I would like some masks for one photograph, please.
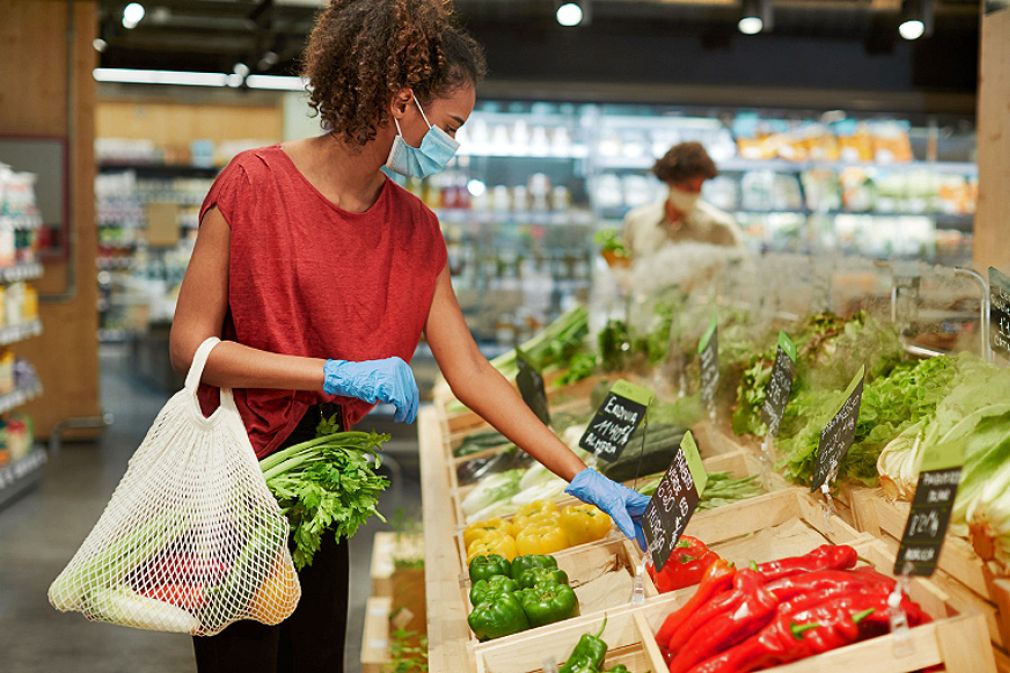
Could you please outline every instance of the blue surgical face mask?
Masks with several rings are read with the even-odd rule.
[[[460,144],[439,127],[431,125],[415,97],[414,102],[428,127],[419,147],[411,147],[404,138],[398,120],[394,119],[397,131],[385,165],[389,169],[408,177],[424,178],[444,170],[457,151]]]

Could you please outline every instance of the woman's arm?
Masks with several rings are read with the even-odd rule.
[[[515,388],[492,366],[478,349],[466,324],[451,285],[449,271],[447,265],[439,276],[425,329],[426,338],[442,372],[457,399],[476,412],[510,440],[560,477],[568,481],[585,468],[585,464],[554,434],[547,428],[527,406]]]
[[[210,336],[220,336],[228,304],[230,226],[218,209],[211,209],[203,218],[193,253],[181,287],[170,335],[170,358],[175,371],[185,374],[199,345]],[[325,360],[321,359],[276,354],[256,349],[226,340],[213,350],[204,371],[203,380],[212,385],[233,388],[265,388],[317,391],[323,389]]]

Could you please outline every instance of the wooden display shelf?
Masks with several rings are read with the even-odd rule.
[[[948,533],[938,563],[937,583],[948,588],[954,603],[965,609],[971,608],[985,615],[989,635],[994,646],[1005,649],[1010,645],[1010,579],[998,577],[976,553],[969,542],[963,538]],[[853,487],[848,492],[857,527],[881,539],[896,550],[907,520],[910,504],[904,501],[894,501],[885,496],[882,489]]]
[[[374,596],[367,599],[364,626],[362,636],[360,661],[361,665],[361,673],[384,673],[391,660],[389,652],[389,623],[392,606],[392,599],[387,596]]]
[[[958,614],[945,593],[929,580],[918,578],[910,582],[909,593],[935,620],[908,631],[906,649],[901,650],[893,634],[864,641],[789,665],[765,670],[785,673],[846,673],[854,669],[866,673],[901,673],[939,666],[952,673],[995,673],[997,665],[985,637],[982,615],[975,613]],[[694,593],[694,587],[650,599],[642,606],[627,605],[604,614],[588,615],[557,624],[551,629],[541,629],[513,636],[513,642],[493,641],[473,647],[476,673],[539,673],[547,661],[562,662],[583,633],[596,632],[605,617],[607,621],[602,637],[610,646],[606,663],[607,668],[622,662],[634,673],[666,670],[666,665],[653,636],[668,614],[681,605]],[[893,554],[881,541],[865,536],[852,542],[861,558],[886,574],[893,563]],[[770,529],[762,527],[761,510],[752,510],[752,517],[745,517],[759,534]],[[745,540],[717,542],[716,547],[735,543],[743,551]]]
[[[373,539],[372,553],[370,567],[371,593],[372,597],[391,597],[393,593],[393,577],[396,570],[396,560],[407,559],[423,558],[423,541],[421,535],[402,535],[390,532],[376,532]]]

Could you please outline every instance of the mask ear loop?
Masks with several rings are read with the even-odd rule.
[[[432,129],[432,124],[428,120],[414,93],[412,91],[412,97],[415,104],[422,117],[429,129]]]

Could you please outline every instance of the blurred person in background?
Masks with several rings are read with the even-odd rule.
[[[742,237],[733,217],[700,199],[704,182],[719,175],[715,164],[703,146],[696,142],[684,142],[674,146],[653,165],[652,173],[669,187],[667,200],[644,205],[630,211],[625,218],[623,227],[624,243],[633,262],[655,254],[669,246],[687,242],[704,243],[717,246],[742,247]]]

